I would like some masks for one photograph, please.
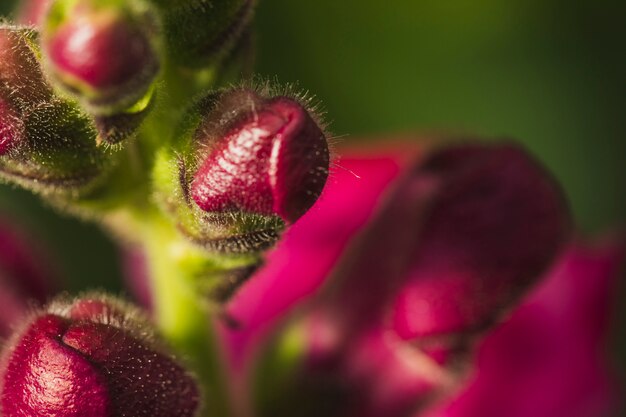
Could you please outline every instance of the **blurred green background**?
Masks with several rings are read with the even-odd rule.
[[[412,132],[447,132],[499,138],[514,138],[526,144],[556,175],[567,190],[579,227],[586,233],[596,233],[624,223],[626,211],[626,182],[622,165],[626,149],[626,1],[586,0],[575,2],[560,0],[390,0],[386,2],[359,0],[262,0],[258,10],[258,72],[285,82],[295,82],[315,94],[325,105],[333,132],[345,143],[367,136]],[[86,282],[119,290],[116,248],[93,226],[58,216],[25,193],[3,187],[0,193],[0,209],[16,213],[35,230],[41,230],[61,259],[62,267],[71,279],[73,289],[83,288]],[[1,0],[0,9],[9,10],[11,1]]]

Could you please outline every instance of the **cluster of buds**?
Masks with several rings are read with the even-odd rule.
[[[180,365],[158,339],[153,322],[126,303],[102,295],[88,295],[74,300],[60,299],[42,307],[50,294],[19,293],[17,307],[5,314],[8,339],[2,353],[0,376],[0,406],[4,416],[196,416],[223,400],[215,399],[210,372],[198,368],[198,383],[184,370],[184,366],[201,367],[208,362],[196,348],[199,331],[188,324],[195,313],[197,323],[209,320],[262,263],[264,252],[277,242],[281,234],[309,210],[321,194],[328,177],[330,158],[324,125],[310,101],[290,89],[262,82],[239,82],[240,74],[249,72],[250,23],[256,1],[78,0],[29,0],[19,4],[18,24],[3,23],[0,27],[0,173],[4,181],[30,189],[60,209],[102,222],[135,251],[146,252],[148,288],[155,292],[144,297],[154,304],[156,324],[186,362]],[[36,295],[39,307],[30,315],[23,300]],[[169,313],[176,304],[181,304],[182,319]],[[195,294],[187,304],[183,300],[188,293]]]
[[[475,346],[517,306],[570,241],[571,224],[567,205],[557,184],[531,156],[514,144],[488,145],[474,141],[416,152],[413,145],[392,156],[337,161],[345,170],[330,175],[329,135],[317,107],[308,96],[269,82],[241,78],[249,71],[250,26],[256,0],[25,0],[17,19],[28,26],[0,23],[0,179],[30,189],[59,209],[99,221],[143,262],[138,284],[150,313],[113,297],[93,293],[49,299],[56,288],[40,269],[15,266],[42,261],[6,262],[5,251],[20,260],[28,257],[12,243],[0,249],[2,297],[6,302],[0,329],[7,338],[0,355],[0,413],[6,417],[110,417],[135,416],[171,417],[312,415],[410,417],[452,393],[468,375]],[[288,312],[289,305],[308,295],[307,302],[295,312]],[[29,314],[27,296],[37,301]]]

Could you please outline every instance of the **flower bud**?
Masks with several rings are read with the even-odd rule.
[[[246,88],[239,88],[215,94],[204,99],[190,112],[182,134],[171,149],[161,154],[156,166],[155,179],[164,208],[172,213],[182,231],[192,240],[214,251],[227,252],[255,252],[271,246],[277,239],[282,228],[297,221],[317,200],[326,182],[329,165],[329,152],[325,134],[314,116],[295,98],[279,96]],[[176,179],[172,180],[172,172],[177,172]]]
[[[121,302],[106,297],[94,296],[70,302],[54,302],[47,310],[34,316],[12,340],[2,357],[1,389],[0,404],[3,417],[29,416],[33,417],[128,416],[175,417],[190,417],[195,415],[199,403],[198,390],[193,379],[173,358],[158,346],[150,329],[138,312]]]
[[[54,79],[59,81],[64,90],[75,95],[97,113],[111,113],[131,107],[148,94],[151,85],[158,71],[159,64],[153,39],[155,30],[154,18],[146,11],[148,6],[133,1],[122,7],[119,3],[107,6],[94,0],[82,0],[70,2],[60,0],[53,3],[44,27],[43,52]]]
[[[114,154],[99,146],[98,141],[107,141],[112,129],[99,133],[95,121],[74,103],[57,96],[42,74],[38,60],[37,37],[33,30],[0,25],[0,106],[0,175],[6,179],[38,192],[49,194],[74,196],[92,189],[97,185],[115,162]],[[126,129],[123,134],[132,135],[131,129]]]
[[[208,212],[242,211],[264,215],[277,215],[287,222],[293,223],[305,213],[318,198],[324,186],[328,174],[329,157],[326,139],[321,129],[302,106],[294,100],[282,97],[263,100],[250,92],[240,91],[226,98],[226,107],[217,110],[222,118],[231,111],[238,113],[236,118],[219,126],[214,125],[215,114],[209,115],[208,126],[202,126],[198,132],[198,139],[207,149],[204,160],[195,175],[191,189],[191,196],[201,209]]]

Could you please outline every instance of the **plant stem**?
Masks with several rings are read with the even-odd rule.
[[[180,238],[172,224],[157,213],[144,220],[144,236],[151,276],[155,307],[155,319],[162,333],[183,357],[190,369],[194,371],[199,381],[203,396],[203,407],[200,415],[206,417],[216,416],[223,417],[231,415],[229,404],[225,373],[220,360],[221,356],[214,332],[212,319],[207,307],[195,288],[193,273],[188,266],[189,259],[194,257],[198,250]]]

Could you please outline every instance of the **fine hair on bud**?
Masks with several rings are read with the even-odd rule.
[[[179,230],[192,242],[212,252],[239,254],[257,254],[275,244],[284,229],[294,223],[310,209],[321,195],[329,174],[330,154],[327,131],[319,107],[308,94],[298,94],[293,86],[280,87],[268,82],[254,80],[216,91],[196,101],[187,111],[176,131],[172,146],[158,154],[153,177],[157,190],[156,195],[161,206],[177,224]]]

